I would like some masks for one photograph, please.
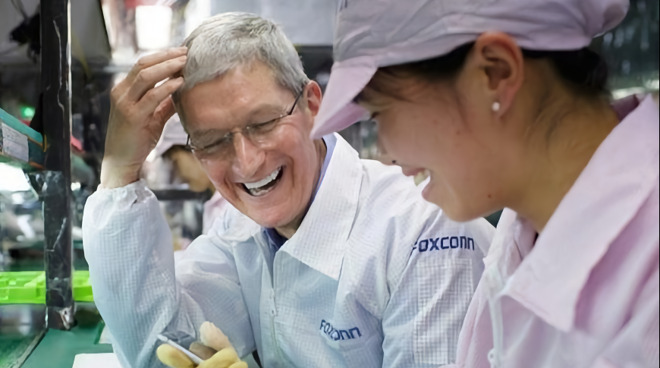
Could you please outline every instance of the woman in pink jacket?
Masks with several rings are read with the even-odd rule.
[[[659,264],[659,151],[658,106],[649,96],[612,102],[606,89],[606,69],[600,57],[587,48],[593,37],[618,25],[628,9],[628,0],[438,0],[382,1],[350,0],[341,2],[337,18],[334,65],[314,131],[316,136],[345,127],[367,115],[377,122],[382,160],[400,165],[407,176],[426,171],[430,177],[422,193],[427,200],[437,203],[455,220],[470,220],[505,207],[486,261],[486,269],[463,324],[455,360],[459,367],[658,367]],[[419,351],[415,358],[439,366],[433,351]]]

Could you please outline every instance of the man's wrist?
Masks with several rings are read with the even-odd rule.
[[[122,187],[140,180],[140,167],[117,167],[110,162],[103,160],[100,178],[101,180],[99,188],[110,189]]]

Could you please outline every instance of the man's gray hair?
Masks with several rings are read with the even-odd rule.
[[[253,14],[240,12],[230,12],[216,15],[207,19],[192,32],[184,41],[184,45],[188,48],[186,64],[183,69],[184,84],[172,95],[179,111],[181,93],[192,88],[197,84],[209,81],[239,66],[247,65],[255,61],[261,61],[272,70],[277,82],[297,95],[309,81],[303,70],[300,58],[293,45],[277,24]]]

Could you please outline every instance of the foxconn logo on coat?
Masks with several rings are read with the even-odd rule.
[[[473,238],[464,236],[444,236],[446,237],[431,238],[419,240],[412,246],[412,252],[417,251],[421,253],[427,252],[457,249],[475,250],[475,242]]]
[[[320,326],[320,331],[327,335],[331,339],[335,341],[342,340],[347,340],[354,339],[358,338],[362,336],[360,331],[358,327],[354,327],[349,329],[337,329],[329,322],[322,320]]]

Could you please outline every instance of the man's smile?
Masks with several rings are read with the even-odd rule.
[[[249,182],[243,183],[243,187],[250,195],[255,196],[260,196],[264,195],[270,191],[278,183],[282,176],[283,168],[284,167],[280,166],[270,174],[264,178],[258,181],[254,182]]]

